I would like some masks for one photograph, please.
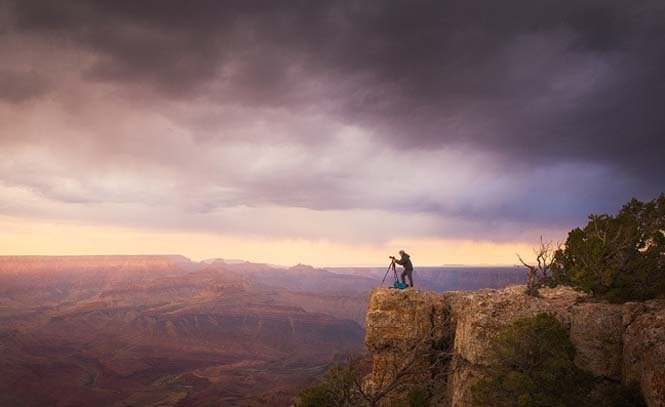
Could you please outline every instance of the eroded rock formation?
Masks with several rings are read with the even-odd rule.
[[[640,303],[628,303],[621,305],[594,302],[584,294],[567,287],[541,289],[542,298],[525,295],[525,286],[511,286],[505,289],[439,293],[379,288],[374,290],[370,299],[366,322],[366,346],[372,354],[375,363],[369,382],[385,376],[391,360],[402,355],[424,336],[430,334],[443,341],[451,343],[450,357],[445,366],[436,366],[437,371],[426,377],[419,378],[419,385],[425,385],[436,393],[435,406],[471,407],[470,387],[477,380],[481,366],[491,363],[490,341],[501,329],[519,318],[546,312],[554,314],[569,331],[571,339],[577,350],[576,365],[605,380],[640,386],[649,407],[665,407],[665,300],[656,300]]]

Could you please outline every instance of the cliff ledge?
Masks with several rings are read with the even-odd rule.
[[[489,343],[499,330],[519,318],[546,312],[552,313],[561,321],[568,331],[577,351],[575,362],[580,367],[607,381],[639,386],[649,407],[665,407],[665,299],[637,303],[613,304],[592,301],[584,294],[567,287],[541,289],[542,298],[525,295],[525,286],[512,286],[499,290],[488,289],[470,292],[448,292],[440,293],[378,288],[373,291],[369,303],[366,320],[366,345],[375,363],[368,383],[385,376],[390,361],[412,348],[425,335],[436,336],[435,343],[450,343],[451,357],[438,370],[440,374],[423,375],[419,380],[437,395],[434,406],[471,407],[470,387],[478,379],[479,368],[491,362]]]

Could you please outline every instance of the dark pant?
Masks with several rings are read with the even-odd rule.
[[[405,269],[400,275],[402,283],[406,283],[405,278],[406,277],[408,277],[410,287],[413,287],[413,280],[412,276],[413,270],[411,269]]]

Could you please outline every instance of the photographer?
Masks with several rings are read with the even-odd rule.
[[[409,282],[408,286],[414,287],[412,274],[413,272],[413,266],[409,255],[403,250],[399,251],[400,258],[396,259],[393,255],[389,257],[397,264],[401,265],[404,269],[400,276],[402,283],[406,284],[405,278],[408,277]]]

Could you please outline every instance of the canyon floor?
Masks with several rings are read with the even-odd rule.
[[[288,406],[297,391],[319,377],[339,355],[362,350],[367,300],[371,289],[379,284],[385,270],[378,268],[318,269],[301,265],[285,268],[253,263],[216,260],[193,262],[181,256],[92,256],[58,257],[0,256],[0,386],[0,405],[43,406]],[[523,272],[513,269],[463,269],[423,268],[415,272],[422,287],[436,290],[499,287],[524,280]]]

